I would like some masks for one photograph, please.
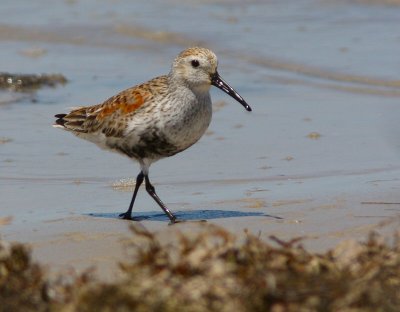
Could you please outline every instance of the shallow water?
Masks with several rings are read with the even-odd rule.
[[[63,87],[43,89],[35,93],[0,92],[0,218],[12,216],[11,223],[0,227],[2,238],[31,242],[38,259],[53,264],[103,264],[122,255],[115,242],[128,235],[128,222],[117,220],[116,216],[127,209],[132,189],[112,187],[121,179],[134,178],[139,170],[137,164],[116,154],[108,153],[67,133],[51,127],[54,114],[67,111],[69,107],[99,103],[123,89],[169,71],[170,63],[177,53],[187,46],[199,44],[212,48],[219,56],[219,72],[252,106],[253,112],[249,113],[219,90],[212,90],[215,110],[210,130],[199,143],[182,153],[152,165],[151,176],[160,196],[172,210],[188,219],[204,219],[241,233],[246,227],[266,239],[273,234],[283,238],[306,235],[305,245],[316,250],[326,249],[344,238],[363,238],[373,228],[389,235],[397,227],[400,210],[400,139],[399,116],[400,82],[398,66],[400,6],[371,5],[344,1],[241,2],[175,1],[139,1],[80,1],[2,2],[0,30],[0,71],[16,73],[62,73],[70,82]],[[134,213],[148,218],[141,223],[150,229],[172,231],[151,198],[141,189]],[[63,243],[68,244],[68,257],[53,248],[62,249]],[[81,233],[80,239],[71,239],[71,233]]]

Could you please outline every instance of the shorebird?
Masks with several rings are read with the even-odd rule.
[[[207,48],[193,47],[182,51],[174,60],[169,74],[157,77],[139,85],[127,89],[110,98],[101,104],[91,106],[75,108],[67,114],[57,114],[54,126],[71,132],[81,138],[97,144],[101,148],[119,152],[139,162],[141,170],[137,177],[133,195],[128,210],[118,216],[123,219],[136,220],[132,216],[132,210],[139,188],[144,180],[147,192],[157,203],[173,223],[177,222],[177,218],[159,198],[149,178],[149,169],[152,163],[162,158],[172,156],[186,149],[198,141],[205,132],[210,123],[212,115],[212,104],[209,92],[211,85],[216,86],[242,104],[247,111],[251,111],[250,107],[242,97],[227,83],[222,79],[217,70],[217,56]]]

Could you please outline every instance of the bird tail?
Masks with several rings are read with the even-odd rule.
[[[87,132],[87,131],[84,124],[87,119],[87,113],[85,108],[79,108],[74,110],[67,114],[57,114],[54,116],[58,119],[56,119],[54,125],[53,123],[53,127],[60,128],[74,132]]]
[[[64,118],[64,117],[68,115],[66,114],[56,114],[55,117],[57,118],[55,122],[56,123],[52,125],[55,127],[60,128],[65,128],[66,119],[65,121]]]

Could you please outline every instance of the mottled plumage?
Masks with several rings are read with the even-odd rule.
[[[57,114],[55,126],[71,132],[77,136],[92,142],[103,148],[119,152],[138,161],[141,167],[141,171],[137,178],[135,190],[128,211],[120,216],[126,219],[131,219],[132,209],[140,184],[145,180],[147,190],[169,217],[172,222],[176,222],[176,218],[160,200],[150,182],[148,175],[150,165],[161,158],[171,156],[184,150],[199,140],[206,130],[211,120],[212,108],[209,90],[212,85],[216,86],[236,99],[249,111],[251,110],[247,103],[227,83],[222,80],[217,71],[217,59],[214,53],[208,49],[195,47],[187,49],[180,53],[174,61],[169,74],[157,77],[147,82],[125,90],[98,105],[77,108],[66,114]]]

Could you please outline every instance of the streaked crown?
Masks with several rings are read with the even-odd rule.
[[[192,47],[181,52],[175,59],[172,65],[170,76],[173,80],[179,80],[179,82],[185,84],[194,91],[204,92],[208,92],[211,85],[211,76],[216,73],[218,63],[216,55],[211,51],[209,49],[197,47]]]

